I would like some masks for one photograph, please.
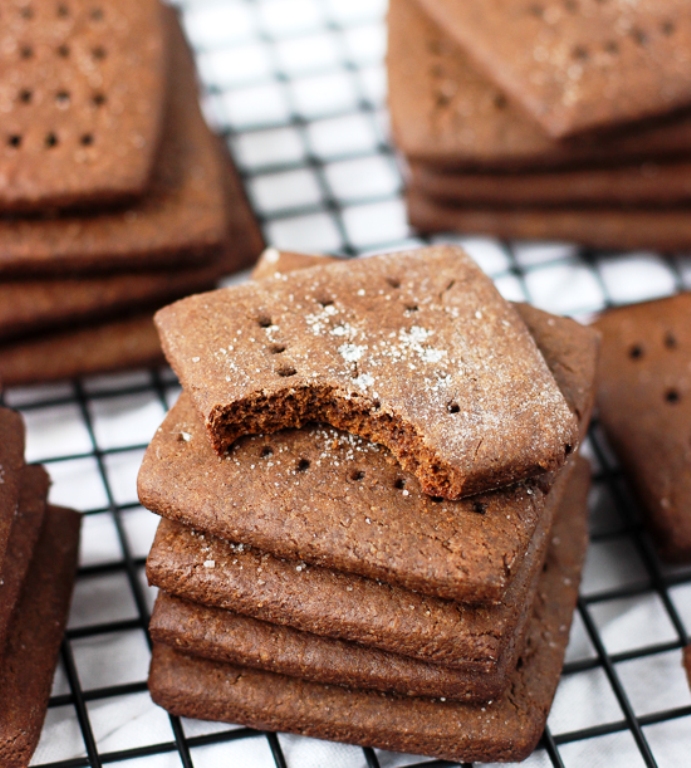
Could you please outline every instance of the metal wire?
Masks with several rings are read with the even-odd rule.
[[[401,180],[391,146],[386,142],[384,105],[381,90],[383,3],[348,0],[187,0],[180,5],[200,61],[207,111],[232,149],[268,240],[278,246],[309,249],[349,255],[424,241],[407,231],[402,217]],[[194,766],[235,764],[235,746],[245,746],[243,764],[265,766],[299,768],[281,736],[228,725],[199,732],[190,723],[170,716],[167,729],[137,735],[135,745],[111,748],[100,723],[96,734],[94,706],[146,694],[146,676],[83,688],[82,643],[99,643],[105,638],[146,637],[151,598],[142,580],[145,553],[136,551],[127,521],[140,510],[133,497],[124,499],[114,484],[112,462],[138,456],[147,441],[105,441],[94,414],[109,403],[143,399],[165,412],[177,389],[169,371],[151,371],[136,377],[106,377],[98,381],[6,393],[6,403],[23,411],[37,440],[49,415],[70,411],[69,424],[80,424],[85,437],[77,450],[39,457],[58,476],[60,467],[89,461],[103,490],[83,505],[85,518],[112,525],[119,555],[86,560],[79,570],[76,605],[79,609],[79,588],[114,578],[135,608],[127,615],[70,624],[61,649],[62,682],[51,697],[49,713],[67,712],[60,727],[76,726],[83,745],[81,754],[49,760],[51,743],[38,751],[34,764],[52,768],[109,765]],[[571,728],[552,719],[537,749],[535,765],[570,766],[585,763],[568,750],[585,742],[630,736],[638,765],[665,765],[650,737],[650,727],[691,718],[691,702],[641,713],[621,675],[627,664],[656,660],[678,652],[689,640],[689,627],[680,611],[675,590],[691,585],[691,570],[673,570],[661,565],[640,523],[638,512],[596,423],[590,430],[589,449],[595,463],[593,500],[604,494],[611,500],[604,512],[593,502],[593,547],[630,547],[641,569],[638,577],[582,592],[576,615],[591,652],[566,662],[561,685],[581,676],[597,676],[620,713]],[[683,290],[691,280],[688,260],[672,255],[639,254],[619,256],[561,246],[545,247],[466,238],[465,242],[507,297],[530,300],[541,307],[579,316],[616,304]],[[611,651],[603,634],[597,611],[623,600],[638,605],[655,598],[669,630],[661,641]],[[283,113],[256,120],[239,118],[227,101],[266,87],[284,103]],[[369,748],[349,753],[343,764],[382,768],[390,766],[447,766],[448,762],[398,757]],[[328,92],[324,107],[303,104],[308,83],[332,76],[349,92],[340,103]],[[339,120],[353,133],[331,147],[315,142],[316,132]],[[254,70],[216,77],[212,65],[235,53],[234,62],[257,59]],[[370,162],[374,181],[361,196],[348,188],[348,166],[365,175]],[[247,150],[272,138],[291,146],[283,153]],[[640,281],[622,292],[617,270],[627,264]],[[295,60],[300,45],[324,51],[323,61]],[[283,201],[271,196],[286,178],[298,180]],[[226,37],[216,22],[227,10],[239,24],[227,26]],[[105,666],[117,663],[106,654],[99,662]],[[366,221],[376,222],[368,241]],[[691,755],[691,726],[685,738]],[[660,680],[661,687],[675,683],[671,678]],[[281,29],[275,16],[287,20]]]

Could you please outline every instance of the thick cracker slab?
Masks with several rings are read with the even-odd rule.
[[[4,558],[0,557],[0,658],[4,648],[12,617],[42,528],[46,507],[46,502],[50,480],[46,471],[40,466],[24,466],[21,471],[21,488],[18,509],[11,528],[9,542]]]
[[[150,185],[145,196],[129,208],[92,214],[70,213],[44,219],[21,218],[0,220],[0,275],[59,274],[120,269],[139,269],[193,262],[198,264],[211,259],[218,254],[225,237],[225,227],[222,182],[223,167],[218,161],[216,138],[210,132],[199,110],[194,65],[174,12],[168,8],[166,16],[171,35],[171,94],[165,118],[166,128]]]
[[[691,560],[691,402],[691,294],[685,293],[674,297],[613,310],[602,315],[595,324],[603,335],[597,398],[602,424],[627,476],[643,506],[648,524],[663,557],[672,560]]]
[[[555,531],[556,540],[547,563],[547,575],[536,600],[525,649],[510,682],[509,693],[488,706],[395,697],[322,685],[266,672],[188,657],[156,644],[148,684],[154,700],[174,714],[197,718],[238,722],[264,729],[291,731],[311,736],[462,761],[519,760],[531,753],[541,735],[559,677],[577,593],[587,536],[584,506],[578,514],[566,516]]]
[[[0,563],[2,563],[9,543],[11,529],[18,509],[21,481],[21,471],[24,465],[25,431],[23,420],[17,412],[0,407]]]
[[[441,246],[320,267],[182,300],[158,312],[156,319],[164,351],[203,417],[217,452],[225,451],[239,436],[302,426],[310,421],[323,421],[388,447],[405,469],[416,475],[426,493],[452,499],[493,488],[559,467],[577,442],[577,426],[553,379],[519,318],[473,261],[458,248]]]
[[[503,655],[507,661],[494,674],[486,671],[479,674],[423,662],[361,645],[332,639],[253,619],[230,612],[184,601],[160,591],[149,628],[154,642],[168,645],[186,654],[247,666],[316,682],[396,693],[407,696],[445,697],[450,699],[485,701],[499,697],[504,691],[507,669],[512,670],[523,647],[522,635],[530,615],[538,586],[537,582],[528,592],[525,619],[515,629],[514,647]],[[590,472],[586,461],[580,461],[568,482],[556,518],[580,514],[586,503]],[[542,571],[543,555],[535,571],[541,582],[545,577]],[[301,573],[293,570],[292,579],[300,590]],[[285,579],[290,582],[290,574],[286,572]]]
[[[691,46],[691,20],[685,0],[639,0],[635,3],[586,0],[565,3],[558,0],[535,3],[528,0],[470,0],[460,3],[455,0],[418,0],[431,17],[457,41],[484,72],[537,120],[549,135],[559,138],[586,131],[665,114],[691,104],[691,64],[685,53]]]
[[[441,600],[357,576],[280,559],[199,533],[165,520],[161,523],[147,563],[147,573],[150,583],[190,602],[216,607],[327,638],[344,640],[417,660],[451,667],[460,675],[468,675],[465,693],[491,698],[500,694],[510,669],[522,647],[522,641],[548,545],[552,522],[572,476],[574,462],[568,464],[551,492],[543,516],[524,559],[501,604],[473,606]]]
[[[44,329],[54,330],[56,325],[111,317],[133,308],[157,307],[169,301],[197,291],[211,289],[219,278],[250,265],[263,249],[263,237],[245,195],[242,183],[225,147],[218,142],[225,194],[226,241],[218,257],[206,266],[143,272],[119,273],[103,276],[24,280],[8,280],[0,284],[0,340]]]
[[[41,337],[0,346],[0,379],[5,386],[13,386],[69,379],[81,376],[157,366],[165,362],[153,321],[152,310],[120,320],[91,324],[86,327],[42,335]]]
[[[614,168],[592,168],[570,171],[514,173],[481,173],[453,171],[447,172],[433,166],[418,164],[412,164],[410,182],[413,188],[424,195],[443,202],[474,207],[515,205],[520,207],[533,206],[552,208],[562,206],[594,206],[603,205],[610,208],[623,205],[660,207],[688,203],[691,199],[691,164],[683,162],[676,163],[645,163]]]
[[[658,210],[649,207],[595,208],[571,207],[567,208],[525,207],[474,207],[441,203],[410,187],[406,196],[408,220],[421,233],[452,231],[467,234],[483,234],[508,239],[567,241],[601,249],[622,250],[649,249],[659,251],[679,251],[691,248],[691,218],[688,205]]]
[[[37,744],[45,716],[61,641],[66,623],[76,570],[79,540],[80,515],[72,510],[48,506],[43,527],[16,612],[16,619],[12,625],[4,655],[0,657],[0,689],[3,693],[3,706],[0,710],[0,762],[4,768],[25,768]]]
[[[2,0],[0,10],[6,41],[0,53],[0,101],[4,118],[0,143],[0,210],[39,210],[76,205],[91,206],[119,202],[142,194],[149,181],[160,138],[167,84],[167,45],[162,8],[158,0],[120,0],[96,5],[90,0],[72,0],[68,3],[20,3]]]
[[[424,495],[414,477],[404,472],[387,450],[329,427],[310,425],[302,429],[242,439],[227,458],[220,462],[207,439],[206,432],[187,393],[183,392],[155,435],[143,459],[138,478],[138,494],[143,505],[160,515],[229,540],[243,542],[280,557],[296,559],[385,581],[444,598],[472,602],[499,601],[524,557],[544,510],[546,483],[532,482],[458,502],[435,501]],[[598,344],[597,336],[572,321],[556,318],[524,305],[517,305],[533,329],[584,432],[590,417]],[[305,484],[313,491],[305,497]]]
[[[676,116],[654,125],[638,126],[615,137],[584,137],[566,142],[552,139],[489,79],[480,74],[459,46],[410,0],[391,0],[388,15],[389,44],[388,63],[389,103],[396,145],[410,158],[443,166],[513,168],[598,166],[686,154],[691,148],[691,120],[688,115]]]

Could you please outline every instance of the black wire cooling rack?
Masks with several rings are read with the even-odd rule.
[[[54,479],[52,499],[84,511],[83,547],[73,606],[42,738],[32,764],[55,768],[111,765],[146,768],[233,766],[291,768],[386,768],[451,765],[439,761],[171,717],[153,705],[145,689],[150,646],[146,630],[153,598],[142,572],[157,519],[137,504],[134,480],[143,450],[179,390],[170,370],[156,370],[6,391],[4,401],[24,414],[28,427],[28,458],[45,463]],[[402,181],[387,135],[383,63],[385,2],[374,0],[189,0],[179,5],[203,76],[205,114],[228,140],[269,243],[283,248],[350,255],[420,243],[406,227],[401,194]],[[591,502],[591,544],[564,672],[545,733],[528,766],[691,766],[691,699],[681,666],[681,651],[691,632],[691,569],[672,569],[661,564],[640,524],[638,512],[596,422],[583,449],[595,468]],[[612,254],[579,250],[567,244],[506,243],[482,238],[454,238],[466,247],[509,299],[527,300],[550,311],[582,317],[606,307],[691,289],[691,259],[680,255]]]

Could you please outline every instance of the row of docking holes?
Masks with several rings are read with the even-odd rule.
[[[44,148],[49,149],[56,148],[60,143],[59,137],[56,133],[51,131],[46,134],[43,141]],[[7,145],[14,149],[19,149],[23,143],[23,136],[20,134],[12,134],[7,137]],[[89,147],[93,145],[95,141],[93,133],[84,133],[79,137],[78,142],[82,147]]]
[[[358,469],[351,469],[348,474],[348,480],[352,482],[359,482],[364,480],[366,474],[364,470]],[[304,473],[310,468],[311,462],[305,458],[300,458],[295,466],[295,471],[299,473]],[[478,514],[485,514],[488,505],[478,500],[472,502],[472,511]],[[260,458],[267,459],[273,455],[273,449],[268,445],[264,445],[260,453]],[[404,490],[406,485],[406,479],[399,477],[394,481],[393,486],[396,490]],[[428,497],[431,502],[440,503],[445,501],[444,497],[436,496]]]
[[[643,359],[646,353],[645,348],[642,344],[636,343],[629,348],[628,356],[631,360],[636,361]],[[681,402],[681,394],[678,389],[673,387],[666,390],[664,394],[664,400],[671,405]],[[671,331],[666,333],[663,339],[663,344],[666,349],[670,350],[674,350],[678,348],[678,341]]]
[[[34,8],[31,4],[25,4],[16,9],[18,17],[27,21],[33,20],[36,16]],[[72,13],[69,4],[62,2],[56,4],[55,9],[55,16],[59,19],[66,19],[71,17]],[[88,17],[91,21],[98,22],[103,21],[105,17],[104,9],[99,6],[94,6],[88,12]]]
[[[93,59],[97,61],[104,61],[107,57],[107,51],[105,47],[101,45],[97,45],[92,48],[90,52]],[[29,44],[23,44],[19,46],[19,52],[20,58],[26,60],[31,59],[35,56],[35,51],[33,46]],[[55,49],[56,55],[63,59],[69,58],[71,54],[71,49],[69,45],[63,43]]]

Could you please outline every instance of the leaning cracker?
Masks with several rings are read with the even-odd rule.
[[[166,9],[166,20],[171,33],[171,96],[166,110],[165,130],[150,185],[144,197],[129,207],[91,214],[69,213],[43,219],[19,218],[0,220],[0,274],[9,275],[81,273],[117,269],[142,269],[186,263],[200,264],[217,256],[225,239],[225,226],[222,181],[223,166],[218,161],[217,140],[210,132],[199,109],[194,64],[173,9]]]
[[[13,615],[43,523],[50,480],[42,466],[24,466],[21,471],[21,488],[18,508],[11,528],[9,542],[4,558],[0,558],[0,657],[3,651]]]
[[[429,597],[390,584],[337,571],[279,559],[260,551],[203,534],[167,520],[161,522],[147,562],[148,583],[191,602],[229,610],[267,622],[289,626],[315,635],[342,639],[424,661],[441,664],[475,675],[486,674],[486,685],[496,693],[504,682],[507,666],[514,662],[531,608],[540,570],[545,558],[552,521],[574,469],[573,460],[562,471],[547,500],[543,514],[522,563],[498,605],[470,605]]]
[[[310,421],[322,421],[389,447],[404,468],[417,476],[425,493],[452,499],[500,486],[560,467],[577,442],[577,424],[520,318],[471,259],[456,247],[439,246],[295,272],[271,281],[262,281],[185,299],[158,312],[156,319],[165,353],[204,419],[216,450],[223,453],[239,436],[301,426]]]
[[[612,310],[602,315],[596,324],[603,336],[597,398],[602,424],[624,470],[642,503],[647,521],[663,557],[674,561],[691,559],[691,419],[691,293],[685,293],[674,297]]]
[[[408,218],[412,226],[422,233],[447,232],[489,235],[506,239],[544,240],[573,242],[599,249],[624,250],[646,249],[676,251],[691,248],[691,218],[688,205],[658,210],[648,207],[635,208],[623,207],[598,208],[483,207],[452,205],[435,200],[410,187],[406,196]]]
[[[593,0],[565,3],[554,0],[538,4],[527,0],[465,0],[417,0],[429,15],[459,43],[482,71],[508,93],[553,137],[557,138],[669,113],[691,103],[691,65],[684,53],[691,47],[691,20],[685,0],[639,0],[633,3]]]
[[[159,0],[121,0],[96,4],[88,0],[72,0],[68,3],[24,3],[2,0],[0,10],[6,42],[0,54],[0,99],[3,115],[0,157],[0,210],[43,210],[77,205],[85,207],[116,203],[142,195],[149,181],[160,138],[167,81],[167,37]]]
[[[568,206],[573,207],[602,205],[610,208],[620,205],[660,207],[691,202],[691,164],[682,161],[663,163],[644,162],[613,168],[591,168],[545,172],[472,172],[446,171],[433,166],[413,163],[411,167],[410,184],[417,191],[431,198],[454,205],[465,205],[475,207],[516,205],[521,207],[540,206],[549,208]]]
[[[643,161],[653,158],[684,155],[691,149],[691,120],[687,115],[673,116],[658,124],[636,128],[615,137],[583,137],[566,142],[553,140],[489,79],[478,71],[460,47],[410,0],[390,0],[388,17],[388,64],[389,100],[393,132],[398,148],[410,158],[444,167],[485,168],[547,168],[613,165],[635,159]]]
[[[523,647],[522,636],[533,607],[535,595],[539,588],[537,583],[528,593],[525,622],[512,631],[506,626],[505,632],[512,634],[513,650],[504,654],[507,662],[491,673],[486,669],[479,674],[397,655],[356,643],[337,640],[250,618],[227,611],[182,600],[160,591],[149,627],[153,642],[168,645],[186,654],[264,670],[317,682],[396,693],[406,696],[445,697],[449,699],[487,701],[503,694],[507,670],[512,670]],[[579,515],[586,502],[590,469],[585,461],[579,461],[575,472],[569,480],[557,513],[557,521],[567,515]],[[285,573],[286,580],[295,582],[295,594],[300,594],[301,569]],[[543,555],[536,570],[537,578],[544,580]]]
[[[0,709],[0,764],[5,768],[25,768],[38,742],[48,703],[60,646],[67,618],[77,564],[79,539],[80,515],[72,510],[51,506],[47,509],[43,527],[20,599],[4,653],[0,658],[0,687],[3,705]]]
[[[25,430],[23,420],[19,414],[6,408],[0,407],[0,564],[4,559],[10,537],[13,521],[18,507],[21,483],[21,472],[24,465]],[[0,382],[4,381],[0,372]]]
[[[491,703],[482,706],[396,697],[312,683],[266,672],[188,657],[164,646],[155,645],[148,684],[154,701],[175,715],[240,723],[263,729],[291,731],[311,736],[461,761],[521,760],[533,750],[543,729],[560,674],[586,546],[585,505],[577,513],[564,518],[556,530],[543,584],[536,600],[525,649],[510,682],[510,693]]]

